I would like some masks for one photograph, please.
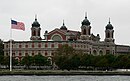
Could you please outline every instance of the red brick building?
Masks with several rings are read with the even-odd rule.
[[[109,19],[109,23],[105,26],[105,37],[104,41],[100,41],[100,36],[99,34],[95,35],[91,33],[91,28],[92,28],[90,24],[91,24],[88,19],[86,15],[85,18],[82,22],[81,25],[81,30],[77,31],[73,30],[70,30],[65,26],[64,21],[62,26],[51,31],[50,32],[46,31],[45,31],[44,35],[44,39],[42,38],[41,37],[40,31],[41,31],[40,25],[36,18],[32,25],[31,30],[31,34],[30,41],[12,41],[12,51],[13,57],[15,57],[20,60],[23,56],[29,55],[31,56],[36,55],[39,53],[45,56],[49,57],[50,60],[53,55],[54,55],[54,51],[61,46],[61,45],[66,44],[70,46],[71,46],[78,51],[78,50],[82,50],[84,53],[89,54],[99,55],[108,54],[117,54],[124,53],[128,54],[130,52],[130,48],[129,46],[121,45],[116,45],[114,41],[114,30],[112,25]],[[9,41],[5,41],[4,44],[4,56],[9,55],[10,51],[9,50],[10,46]]]

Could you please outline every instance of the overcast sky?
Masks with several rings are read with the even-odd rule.
[[[0,39],[4,40],[5,41],[10,39],[10,26],[11,28],[10,20],[11,18],[16,20],[24,22],[26,27],[25,31],[15,30],[13,28],[12,33],[12,38],[15,40],[22,40],[20,41],[30,40],[31,32],[30,27],[31,29],[31,24],[33,23],[35,16],[36,13],[37,15],[38,21],[41,25],[41,37],[44,38],[43,35],[45,31],[46,30],[50,31],[56,28],[60,28],[62,25],[63,19],[64,19],[66,27],[69,29],[73,30],[80,31],[81,23],[85,16],[85,12],[87,12],[87,14],[88,18],[91,23],[92,28],[91,33],[95,34],[100,34],[101,40],[102,41],[104,40],[105,36],[105,27],[108,23],[109,17],[111,18],[111,23],[114,27],[114,33],[115,43],[117,44],[121,44],[130,45],[130,0],[0,0]]]

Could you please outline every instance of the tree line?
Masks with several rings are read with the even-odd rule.
[[[12,57],[12,66],[25,66],[24,70],[25,69],[30,69],[30,66],[39,66],[39,68],[42,66],[50,66],[51,64],[50,60],[47,59],[49,58],[42,56],[44,55],[39,54],[34,56],[28,56],[30,55],[25,56],[20,60],[19,60],[14,57]],[[0,56],[0,60],[1,58],[0,63],[1,66],[6,66],[4,67],[9,68],[10,64],[10,56]]]
[[[58,69],[66,70],[64,69],[69,70],[76,70],[80,69],[89,70],[107,70],[122,69],[129,69],[130,67],[130,56],[129,54],[125,55],[124,54],[120,55],[114,55],[110,54],[102,55],[96,55],[96,56],[92,54],[91,55],[87,54],[85,54],[82,52],[77,51],[71,47],[67,45],[64,45],[60,48],[58,48],[55,54],[54,59],[55,64],[60,68]]]

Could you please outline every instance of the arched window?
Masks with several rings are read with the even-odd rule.
[[[8,45],[6,45],[6,48],[8,48]]]
[[[52,51],[51,55],[54,56],[54,53]]]
[[[13,57],[15,57],[15,53],[12,53]]]
[[[33,31],[33,36],[36,36],[36,30]]]
[[[28,56],[28,53],[25,53],[25,56]]]
[[[90,36],[90,27],[88,33]]]
[[[46,50],[45,55],[46,57],[48,54]]]
[[[32,44],[32,48],[34,48],[34,44]]]
[[[25,45],[26,48],[28,48],[28,45]]]
[[[34,53],[32,53],[32,56],[34,56]]]
[[[45,48],[49,47],[48,46],[47,42],[45,45]]]
[[[110,38],[110,32],[107,32],[106,37],[109,38]]]
[[[97,51],[95,50],[93,50],[93,54],[96,55],[97,53]]]
[[[40,29],[38,32],[38,36],[40,36]]]
[[[34,31],[32,29],[32,36],[34,36]]]
[[[7,56],[10,54],[6,53],[6,57]]]
[[[19,57],[20,56],[23,54],[19,53]]]
[[[58,48],[60,48],[62,45],[63,44],[58,44]]]
[[[113,31],[112,33],[112,39],[113,37]]]
[[[38,47],[41,48],[41,44],[39,42]]]
[[[19,47],[20,48],[23,46],[20,44]]]
[[[83,35],[86,35],[86,29],[83,29]]]
[[[110,54],[110,50],[106,50],[106,54]]]
[[[62,39],[60,35],[54,35],[52,38],[52,40],[57,41],[61,41]]]
[[[101,49],[99,52],[99,55],[103,55],[103,51]]]

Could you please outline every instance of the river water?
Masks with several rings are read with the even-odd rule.
[[[130,76],[91,76],[85,75],[87,76],[83,75],[84,76],[80,75],[81,76],[77,75],[79,76],[0,76],[0,81],[130,81]]]

